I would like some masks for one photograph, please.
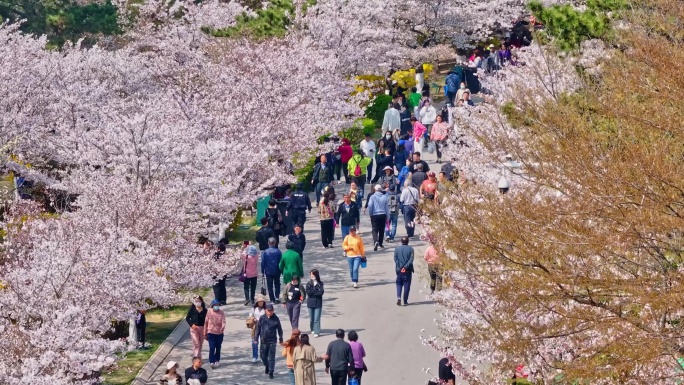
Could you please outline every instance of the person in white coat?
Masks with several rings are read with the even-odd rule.
[[[437,112],[430,102],[431,101],[426,101],[424,105],[421,109],[419,113],[421,123],[427,128],[428,135],[430,134],[432,125],[434,124],[436,120]]]
[[[383,120],[382,127],[383,131],[395,132],[395,130],[399,130],[401,123],[401,118],[399,110],[397,104],[390,104],[389,109],[385,112]]]

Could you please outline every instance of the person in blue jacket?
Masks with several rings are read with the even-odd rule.
[[[279,268],[279,265],[282,258],[282,253],[275,245],[276,243],[275,238],[270,238],[268,241],[269,248],[262,252],[262,257],[261,268],[262,274],[266,277],[268,293],[271,303],[279,303],[280,291],[280,278],[281,272]]]

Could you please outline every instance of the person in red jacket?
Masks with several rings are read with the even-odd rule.
[[[348,139],[344,138],[341,142],[342,142],[338,149],[340,156],[340,160],[342,164],[342,169],[344,173],[346,185],[351,183],[351,178],[349,177],[348,164],[349,160],[353,157],[353,150]]]

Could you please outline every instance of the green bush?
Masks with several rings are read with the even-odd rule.
[[[382,124],[384,117],[384,113],[388,108],[388,104],[392,101],[392,97],[388,95],[382,94],[376,97],[370,105],[366,108],[365,113],[366,117],[373,120],[376,126],[374,127],[379,128]]]
[[[274,37],[283,37],[287,32],[295,13],[295,8],[291,0],[273,0],[269,2],[267,7],[263,9],[255,9],[256,16],[251,16],[244,13],[236,17],[236,25],[212,31],[204,30],[215,36],[220,37],[248,36],[259,40]]]

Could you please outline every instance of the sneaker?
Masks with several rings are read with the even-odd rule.
[[[386,241],[390,241],[390,238],[388,237],[385,238]]]
[[[249,306],[250,305],[250,301],[246,301],[244,304],[245,306]]]
[[[403,306],[407,306],[410,305],[406,302],[404,302]]]
[[[274,374],[275,373],[271,372],[269,374],[269,379],[274,379]]]
[[[213,369],[215,368],[215,364],[214,363],[210,363],[210,368]]]
[[[220,363],[221,362],[216,362],[214,365],[215,368],[218,368]]]
[[[355,281],[353,284],[353,288],[358,288],[358,285]]]
[[[398,306],[402,305],[401,304],[401,299],[397,299],[396,304]]]
[[[374,251],[377,251],[379,246],[379,243],[377,242],[375,242],[374,247]]]
[[[314,334],[314,338],[318,338],[319,336],[319,334]]]
[[[384,245],[380,244],[379,246],[381,249],[385,249]]]
[[[270,374],[270,371],[267,365],[265,368],[265,374]]]
[[[253,358],[252,361],[252,363],[257,363],[259,360],[257,358]]]

